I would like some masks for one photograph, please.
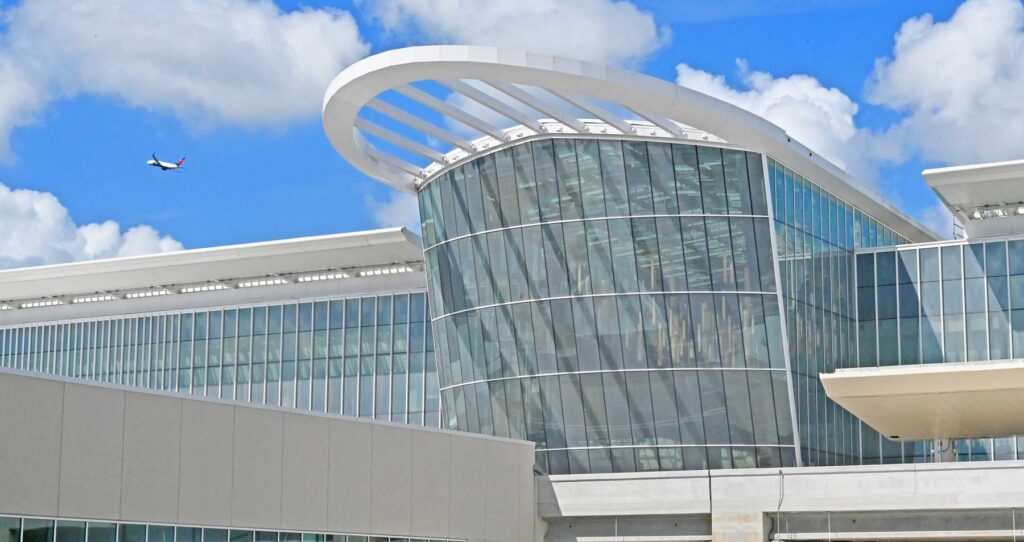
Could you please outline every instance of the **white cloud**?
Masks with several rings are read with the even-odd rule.
[[[947,239],[953,237],[954,223],[956,220],[954,216],[945,205],[941,203],[937,203],[923,209],[919,212],[917,217],[920,222],[943,238]]]
[[[247,125],[275,125],[316,116],[326,84],[344,67],[369,52],[350,13],[341,10],[323,9],[284,12],[268,0],[186,0],[172,4],[150,0],[32,0],[1,12],[7,30],[0,51],[0,152],[9,152],[8,139],[12,128],[32,122],[50,101],[82,94],[114,96],[133,106],[171,112],[189,124],[204,125],[223,122]]]
[[[693,68],[685,64],[677,65],[677,83],[684,86],[712,96],[752,112],[780,126],[792,137],[841,167],[859,169],[859,163],[855,153],[866,144],[864,134],[856,125],[854,118],[860,106],[837,88],[828,88],[814,77],[799,74],[786,77],[775,77],[768,73],[749,70],[745,61],[737,60],[743,88],[734,88],[728,84],[724,77]]]
[[[377,226],[386,227],[404,226],[413,231],[419,232],[421,228],[417,197],[400,191],[394,191],[383,201],[372,199],[368,200],[368,205]]]
[[[657,25],[652,14],[641,10],[628,1],[600,0],[521,0],[514,2],[481,2],[474,0],[378,0],[372,3],[372,10],[388,30],[397,33],[400,27],[413,27],[426,40],[432,42],[498,46],[616,65],[635,65],[669,41],[670,31]],[[408,33],[408,28],[401,28],[401,33]]]
[[[74,223],[68,211],[52,193],[21,189],[13,190],[0,183],[0,268],[5,268],[134,255],[182,250],[182,244],[146,225],[136,226],[124,231],[118,223],[110,221],[79,226]]]
[[[1020,0],[968,0],[962,4],[948,21],[935,22],[930,14],[907,20],[896,35],[892,57],[878,60],[869,88],[871,102],[906,112],[907,116],[894,130],[911,148],[919,151],[926,160],[945,164],[1022,158],[1024,151],[1024,7]]]

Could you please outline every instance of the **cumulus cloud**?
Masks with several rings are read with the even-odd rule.
[[[682,64],[677,65],[677,83],[684,86],[712,96],[752,112],[778,125],[794,138],[841,167],[849,168],[858,164],[855,153],[866,144],[864,132],[857,127],[854,118],[860,106],[838,89],[827,87],[814,77],[798,74],[785,77],[775,77],[769,73],[750,70],[745,61],[738,59],[737,64],[742,86],[738,88],[731,87],[723,76],[713,74]]]
[[[403,192],[393,191],[384,201],[372,199],[368,200],[368,206],[371,211],[375,224],[380,227],[390,227],[403,226],[419,233],[421,227],[417,197]]]
[[[952,238],[954,233],[954,224],[958,221],[944,204],[938,203],[925,208],[918,213],[918,220],[931,230],[944,238]]]
[[[930,14],[907,20],[896,35],[892,55],[877,62],[869,88],[869,98],[874,103],[906,112],[906,118],[892,129],[913,150],[919,151],[926,160],[945,164],[1020,158],[1024,153],[1024,54],[1024,5],[1018,0],[968,0],[962,4],[948,21],[936,22]]]
[[[653,15],[626,1],[602,0],[522,0],[515,2],[480,2],[473,0],[378,0],[369,5],[380,22],[389,30],[401,28],[404,33],[410,28],[415,29],[425,41],[432,42],[500,46],[615,65],[636,65],[670,40],[669,30],[656,24]]]
[[[0,12],[7,31],[0,48],[0,151],[8,154],[11,129],[35,121],[49,102],[82,94],[113,96],[133,106],[173,113],[187,123],[199,126],[224,122],[254,126],[279,124],[316,117],[325,86],[342,68],[369,52],[350,13],[332,9],[307,9],[285,13],[268,0],[185,0],[171,4],[150,0],[32,0]]]
[[[182,244],[169,236],[162,235],[150,226],[142,225],[123,230],[119,224],[113,221],[76,225],[67,210],[54,194],[24,189],[12,189],[0,183],[0,268],[6,268],[125,256],[182,250]]]

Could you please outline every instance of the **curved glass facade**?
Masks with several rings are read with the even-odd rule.
[[[445,415],[449,428],[537,442],[538,466],[550,473],[616,472],[795,465],[795,450],[762,156],[732,149],[638,141],[556,138],[520,144],[477,159],[438,176],[420,192],[429,293]]]

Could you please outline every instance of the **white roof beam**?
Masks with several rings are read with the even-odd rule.
[[[391,166],[405,172],[418,178],[422,178],[423,174],[420,167],[381,151],[369,144],[366,149],[367,155],[373,159]]]
[[[487,83],[495,88],[515,99],[536,110],[581,133],[585,133],[585,129],[582,123],[570,113],[549,102],[536,97],[525,91],[519,87],[512,84],[502,83]]]
[[[683,134],[683,129],[675,122],[668,118],[654,114],[643,112],[636,108],[627,106],[627,108],[642,118],[676,136]]]
[[[468,141],[459,137],[454,134],[435,125],[425,121],[413,115],[375,98],[367,103],[366,106],[373,110],[445,142],[459,148],[468,153],[474,153],[474,146]]]
[[[503,130],[489,123],[482,119],[457,108],[423,91],[409,85],[403,85],[394,89],[398,93],[410,98],[432,109],[469,127],[477,130],[501,141],[505,141],[505,135]]]
[[[549,91],[560,98],[576,106],[606,123],[614,127],[624,134],[630,134],[634,133],[633,128],[623,119],[602,106],[593,101],[582,96]]]
[[[439,163],[444,163],[444,155],[437,151],[389,130],[379,125],[365,119],[356,117],[354,125],[365,132],[370,134],[426,159]]]
[[[477,103],[487,108],[537,132],[541,132],[542,128],[539,122],[535,119],[521,111],[458,79],[452,80],[439,81],[439,83]]]

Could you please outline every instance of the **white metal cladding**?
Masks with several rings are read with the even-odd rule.
[[[378,230],[189,250],[184,251],[5,270],[0,271],[0,310],[30,309],[63,305],[78,305],[148,298],[174,294],[190,294],[235,289],[353,278],[361,278],[421,271],[423,266],[422,245],[418,236],[402,227]]]
[[[391,50],[364,59],[343,70],[328,87],[323,107],[323,127],[332,145],[349,162],[367,175],[408,193],[415,193],[421,184],[446,169],[487,152],[531,138],[561,136],[666,138],[676,141],[708,142],[766,153],[887,224],[913,242],[935,241],[938,236],[883,200],[881,196],[786,134],[781,128],[756,115],[700,92],[635,72],[568,59],[479,46],[428,46]],[[368,112],[400,127],[401,134],[366,118]],[[452,99],[441,98],[413,85],[429,83]],[[463,125],[480,137],[467,137],[452,124]],[[384,142],[397,152],[376,146],[371,138]],[[453,150],[444,154],[434,148],[439,143]],[[399,94],[408,107],[386,97]],[[595,119],[580,119],[580,113]]]

